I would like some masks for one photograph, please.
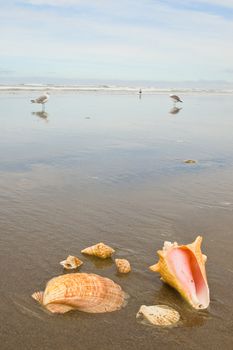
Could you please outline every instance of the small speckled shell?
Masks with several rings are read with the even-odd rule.
[[[60,262],[61,265],[66,269],[75,269],[83,264],[83,262],[78,258],[74,256],[69,255],[66,259],[66,260]]]
[[[131,271],[131,267],[129,261],[125,259],[115,259],[115,262],[118,272],[123,273],[129,273]]]
[[[139,311],[136,316],[138,318],[143,318],[147,320],[150,323],[154,325],[163,326],[170,326],[178,322],[180,318],[180,317],[179,313],[175,310],[165,305],[158,305],[148,306],[142,305],[139,310]]]
[[[98,257],[103,259],[111,257],[115,250],[108,246],[103,243],[98,243],[98,244],[91,246],[82,250],[81,252],[84,254],[85,254]]]
[[[70,310],[75,309],[86,312],[93,313],[111,312],[119,309],[125,305],[126,295],[119,285],[107,278],[105,278],[95,274],[79,273],[71,273],[55,277],[48,282],[44,292],[36,292],[31,296],[42,304],[45,308],[54,313],[64,313]]]

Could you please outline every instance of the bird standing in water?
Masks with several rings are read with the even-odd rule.
[[[37,103],[42,105],[42,109],[44,112],[45,108],[45,103],[49,100],[49,96],[50,97],[48,92],[45,92],[44,94],[35,99],[31,99],[31,103]]]
[[[173,94],[169,96],[171,97],[170,98],[173,100],[174,104],[176,104],[178,102],[183,102],[180,98],[179,96]]]

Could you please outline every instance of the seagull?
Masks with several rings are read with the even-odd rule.
[[[182,102],[183,102],[180,98],[179,96],[173,94],[171,96],[170,94],[170,98],[175,102],[173,103]]]
[[[31,103],[37,103],[42,105],[42,109],[44,110],[45,103],[49,100],[49,94],[50,93],[46,92],[44,94],[35,99],[31,99]]]

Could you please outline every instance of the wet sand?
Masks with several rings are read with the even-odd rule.
[[[233,348],[232,319],[233,262],[232,258],[233,198],[233,105],[231,96],[192,95],[184,96],[183,108],[175,114],[169,112],[174,108],[167,95],[143,96],[140,100],[137,95],[54,94],[46,107],[46,114],[41,114],[39,106],[31,105],[28,101],[36,95],[28,93],[1,94],[0,139],[0,261],[1,278],[0,323],[1,349],[107,349],[216,349],[223,348],[227,350]],[[84,262],[80,272],[93,272],[111,278],[120,285],[130,296],[127,307],[117,312],[95,315],[75,311],[62,315],[52,315],[44,311],[30,296],[34,291],[43,289],[49,278],[64,273],[59,263],[69,254],[79,256]],[[208,256],[207,273],[211,295],[211,302],[208,310],[198,312],[190,308],[175,291],[161,282],[158,275],[148,270],[149,266],[157,261],[156,251],[162,247],[164,239],[188,244],[199,234],[203,236],[203,252]],[[136,314],[142,304],[150,305],[159,303],[169,305],[181,313],[181,321],[176,327],[161,329],[141,324],[136,318]],[[82,248],[102,240],[116,249],[116,256],[129,259],[133,271],[127,276],[118,275],[112,260],[101,261],[79,254]],[[184,159],[198,160],[197,164],[183,164]]]

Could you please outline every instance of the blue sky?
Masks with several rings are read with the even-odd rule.
[[[162,1],[152,0],[47,0],[20,0],[6,1],[0,0],[1,9],[0,14],[0,80],[15,77],[63,78],[80,79],[115,80],[188,81],[206,80],[215,81],[221,80],[233,82],[233,0],[166,0]]]

